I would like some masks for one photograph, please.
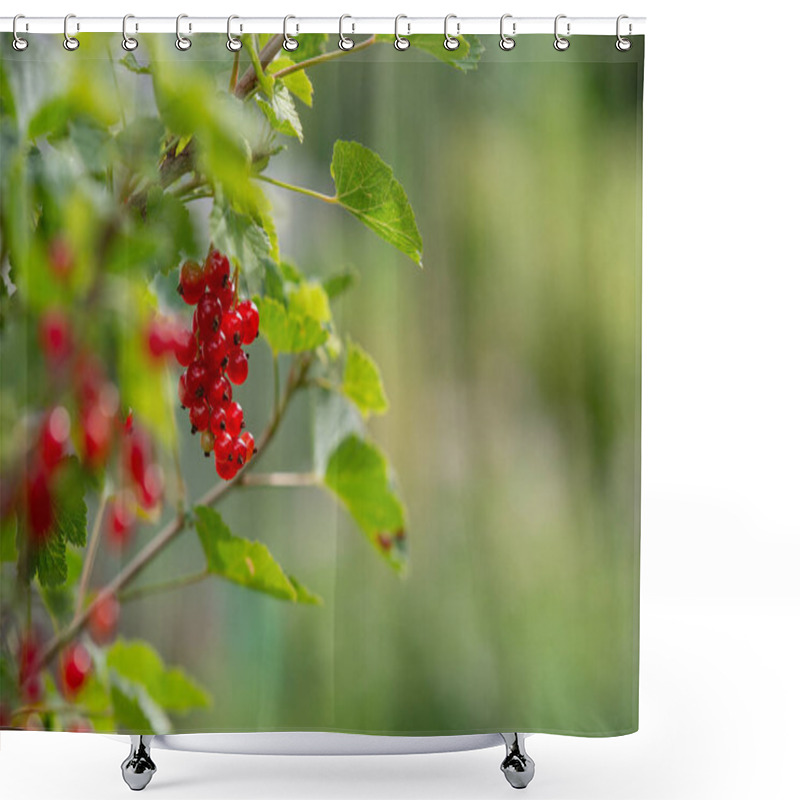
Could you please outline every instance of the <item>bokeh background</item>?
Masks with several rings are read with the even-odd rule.
[[[621,55],[609,37],[583,37],[559,54],[545,36],[520,38],[513,52],[503,53],[491,36],[478,69],[464,74],[424,54],[381,45],[314,69],[315,107],[300,110],[306,141],[294,142],[269,167],[274,177],[325,192],[333,190],[328,167],[335,139],[354,139],[376,151],[395,171],[415,210],[424,245],[422,270],[336,207],[269,187],[284,256],[322,277],[350,266],[360,274],[359,286],[334,303],[341,327],[373,355],[383,371],[391,411],[371,424],[371,432],[392,460],[409,515],[410,570],[400,579],[379,560],[349,518],[318,488],[254,488],[233,494],[220,509],[235,534],[265,541],[279,562],[326,601],[322,608],[286,604],[216,580],[125,605],[121,632],[153,641],[168,662],[181,664],[211,690],[215,705],[179,721],[176,731],[319,730],[417,734],[517,730],[610,736],[637,728],[640,355],[641,106],[643,42]],[[306,394],[293,409],[265,463],[271,469],[308,471],[313,468],[314,398]],[[252,431],[266,422],[271,392],[268,352],[263,342],[254,350],[249,383],[238,392]],[[202,568],[202,553],[192,535],[184,535],[143,575],[139,585]],[[194,496],[215,479],[187,431],[181,447]],[[120,563],[105,555],[97,576],[114,574]],[[220,71],[229,70],[229,53],[218,47]],[[198,202],[192,210],[200,221],[209,209]]]

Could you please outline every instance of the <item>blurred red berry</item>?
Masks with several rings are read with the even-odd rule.
[[[61,657],[61,674],[64,693],[68,697],[77,694],[85,683],[92,669],[91,655],[81,643],[73,643],[66,648]]]
[[[74,266],[74,258],[71,246],[62,236],[56,236],[51,241],[48,248],[48,259],[50,268],[56,277],[63,280],[67,278],[71,272]]]
[[[65,313],[57,309],[51,309],[44,312],[39,323],[39,341],[46,358],[52,366],[59,366],[70,356],[72,349],[72,333],[70,321]]]
[[[101,645],[106,644],[115,639],[120,610],[120,605],[113,594],[103,594],[94,605],[89,616],[88,627],[91,638],[96,644]]]
[[[190,330],[183,329],[176,329],[173,333],[173,347],[176,358],[179,364],[184,367],[188,367],[195,358],[197,351],[197,343],[195,337]]]
[[[48,413],[43,424],[40,445],[40,452],[43,464],[48,472],[52,472],[64,456],[69,437],[70,427],[70,419],[69,414],[63,406],[57,406]]]
[[[41,649],[39,637],[34,631],[28,629],[21,637],[18,658],[19,665],[18,682],[23,701],[28,704],[35,704],[43,700],[44,688],[41,672],[34,667],[40,656]]]
[[[233,384],[240,385],[246,381],[249,371],[247,355],[240,348],[236,348],[230,353],[226,371],[229,378]]]
[[[224,480],[230,480],[236,475],[238,470],[236,464],[233,460],[217,461],[215,463],[217,474]]]
[[[54,518],[53,500],[47,474],[40,467],[36,467],[26,476],[25,491],[26,508],[29,530],[34,544],[42,544],[48,537],[52,530]]]
[[[226,412],[227,422],[226,429],[233,437],[238,437],[244,426],[244,413],[241,405],[236,402],[232,402],[227,407]]]
[[[126,495],[113,498],[108,524],[108,533],[109,541],[116,549],[121,550],[127,547],[132,539],[135,528],[136,519],[133,506],[133,499]]]
[[[174,332],[172,324],[169,321],[159,318],[151,320],[147,328],[147,348],[150,356],[156,360],[161,360],[170,352],[174,349]]]
[[[153,508],[160,502],[163,495],[163,472],[160,466],[155,463],[150,463],[145,472],[144,481],[138,487],[140,500],[143,507],[148,510]]]
[[[246,300],[239,303],[236,309],[242,319],[243,324],[242,343],[246,345],[251,344],[258,335],[259,319],[259,313],[255,303],[251,300]]]
[[[198,263],[191,261],[187,261],[181,266],[178,292],[187,304],[192,305],[196,305],[205,293],[205,279],[203,267]]]

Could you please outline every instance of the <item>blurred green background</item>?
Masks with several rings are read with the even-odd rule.
[[[410,198],[423,239],[423,271],[339,209],[269,186],[283,253],[311,274],[326,275],[350,266],[360,273],[360,285],[335,303],[341,324],[381,365],[391,408],[370,427],[394,465],[409,515],[410,574],[401,580],[380,562],[350,519],[318,488],[252,489],[234,494],[220,509],[234,533],[266,541],[280,563],[326,600],[323,608],[288,605],[217,580],[126,605],[121,631],[153,641],[168,661],[185,665],[214,695],[214,707],[179,722],[179,731],[312,729],[415,734],[517,730],[602,735],[630,732],[637,727],[639,478],[641,104],[643,39],[621,55],[608,37],[576,38],[566,53],[554,52],[551,37],[520,37],[513,52],[503,53],[492,35],[477,70],[464,74],[413,50],[403,54],[384,44],[309,71],[315,87],[314,108],[300,110],[306,138],[272,161],[269,175],[321,191],[331,191],[329,164],[335,139],[354,139],[376,151],[392,167]],[[312,469],[313,399],[305,395],[291,413],[266,464],[279,470]],[[271,391],[267,350],[262,341],[254,350],[249,383],[239,391],[251,431],[265,424]],[[202,555],[192,536],[184,536],[140,580],[145,584],[203,567]],[[188,434],[182,446],[194,495],[214,478]],[[112,574],[119,565],[108,558],[99,571]],[[229,54],[219,48],[220,70],[228,70]],[[193,210],[201,218],[210,209],[197,202]]]

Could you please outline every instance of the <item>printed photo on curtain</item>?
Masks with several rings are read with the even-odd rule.
[[[195,35],[185,50],[168,34],[141,34],[121,48],[119,33],[70,36],[27,34],[25,49],[0,41],[0,728],[133,734],[135,758],[148,760],[151,735],[212,733],[321,732],[406,737],[485,735],[508,731],[606,737],[630,733],[638,727],[642,35],[621,50],[612,35],[575,37],[563,51],[549,35],[517,36],[513,49],[498,48],[498,36],[454,36],[451,51],[439,35],[409,35],[406,50],[390,35],[358,36],[344,49],[334,35]]]

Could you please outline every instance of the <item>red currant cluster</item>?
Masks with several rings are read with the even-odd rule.
[[[193,433],[201,431],[201,446],[206,456],[214,452],[218,476],[226,480],[232,479],[256,451],[253,435],[245,430],[241,404],[233,401],[231,384],[242,385],[248,377],[248,356],[241,347],[252,343],[258,334],[259,318],[257,307],[251,300],[238,301],[235,278],[231,274],[229,259],[213,248],[203,265],[188,260],[181,266],[178,290],[186,303],[195,307],[192,330],[179,337],[181,344],[172,348],[179,363],[187,369],[179,378],[179,399],[183,407],[188,409]]]

